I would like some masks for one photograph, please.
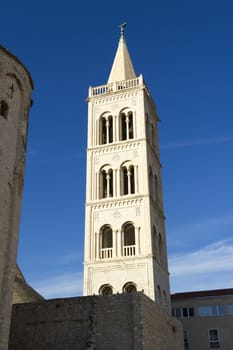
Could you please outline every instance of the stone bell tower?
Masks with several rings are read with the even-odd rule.
[[[87,160],[86,197],[85,239],[84,284],[84,295],[101,294],[112,294],[125,292],[142,291],[165,308],[170,309],[170,296],[162,194],[161,171],[161,166],[159,154],[159,143],[157,130],[158,118],[156,108],[142,75],[136,75],[127,47],[124,35],[125,23],[121,28],[121,35],[113,64],[107,84],[101,86],[89,88],[88,105],[88,137]]]
[[[4,350],[8,349],[8,338],[11,315],[11,311],[16,264],[21,205],[24,179],[24,171],[26,155],[27,136],[29,112],[31,105],[31,95],[33,88],[33,83],[30,75],[26,68],[18,59],[7,50],[0,45],[0,350]]]

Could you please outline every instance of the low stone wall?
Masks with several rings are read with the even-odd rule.
[[[97,349],[104,350],[148,350],[152,349],[161,350],[183,350],[183,336],[181,324],[171,317],[149,298],[141,293],[133,293],[108,296],[92,296],[50,300],[24,304],[16,304],[13,308],[9,350],[85,350]]]

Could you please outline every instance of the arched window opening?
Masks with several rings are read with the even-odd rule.
[[[149,167],[149,187],[150,195],[153,199],[153,176],[151,167]]]
[[[136,283],[131,282],[127,282],[123,287],[123,293],[130,293],[137,292],[137,288],[135,284]]]
[[[108,169],[102,169],[100,172],[100,198],[108,198],[113,196],[113,172],[111,168],[106,168]]]
[[[134,135],[133,115],[133,113],[132,112],[128,112],[127,114],[123,113],[120,114],[120,128],[121,126],[120,140],[124,140],[133,139]]]
[[[129,112],[128,115],[128,137],[129,139],[133,139],[134,135],[133,124],[133,116],[132,112]]]
[[[111,227],[107,225],[108,226],[104,226],[101,231],[101,250],[100,255],[101,259],[103,259],[112,258],[113,242],[112,231]]]
[[[130,177],[130,194],[134,194],[135,192],[135,178],[134,167],[132,166],[129,167],[129,172],[128,177]]]
[[[153,255],[156,256],[157,254],[157,235],[156,230],[154,225],[153,227],[153,236],[152,240],[153,244],[152,251],[153,249]]]
[[[123,167],[122,170],[122,174],[123,190],[123,195],[127,195],[128,193],[128,176],[127,174],[128,172],[126,167]]]
[[[162,254],[162,238],[160,233],[159,232],[158,244],[159,248],[158,246],[159,250],[159,257],[161,260]]]
[[[150,127],[148,114],[146,114],[146,133],[147,141],[151,142],[150,141]]]
[[[133,224],[129,223],[127,223],[123,228],[123,245],[124,243],[123,250],[123,255],[126,256],[134,256],[135,254],[135,250],[136,246],[135,241],[135,228]]]
[[[113,289],[111,285],[105,284],[106,285],[102,285],[99,290],[99,295],[112,295],[113,293]]]
[[[135,173],[134,166],[132,165],[128,166],[123,166],[122,169],[122,189],[122,193],[123,195],[134,194],[135,192]]]
[[[151,125],[151,144],[154,148],[154,140],[155,142],[154,137],[154,127],[152,123]]]
[[[9,108],[8,103],[7,105],[6,101],[2,100],[0,103],[0,114],[3,118],[7,120]]]
[[[108,134],[109,138],[109,143],[112,143],[113,141],[113,118],[114,117],[110,116],[108,118],[108,122],[109,136]]]
[[[155,174],[154,181],[154,199],[157,204],[158,204],[158,179],[156,175]]]
[[[157,297],[158,303],[161,303],[161,290],[159,284],[157,287]]]
[[[113,141],[113,117],[111,116],[104,117],[104,116],[100,118],[100,143],[103,144],[112,143]]]

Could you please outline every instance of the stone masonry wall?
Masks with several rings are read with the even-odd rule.
[[[96,349],[101,350],[182,350],[183,336],[181,327],[179,323],[171,317],[149,298],[141,293],[133,293],[131,294],[123,294],[108,296],[93,296],[50,300],[24,304],[16,304],[13,308],[9,350],[92,350]],[[151,340],[146,338],[151,336]]]
[[[6,350],[8,341],[13,287],[14,282],[18,241],[18,235],[21,205],[24,177],[24,170],[26,149],[28,122],[28,116],[31,103],[32,82],[29,74],[25,68],[16,57],[0,46],[0,350]]]

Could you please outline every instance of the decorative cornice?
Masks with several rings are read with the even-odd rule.
[[[126,206],[139,205],[142,203],[143,199],[146,196],[142,196],[134,198],[117,199],[113,199],[106,201],[108,202],[101,203],[98,201],[99,203],[95,203],[95,204],[92,202],[86,203],[87,206],[91,206],[92,211],[93,210],[106,209],[111,209],[123,207],[125,208]]]
[[[97,105],[103,104],[110,103],[129,98],[136,97],[139,89],[136,90],[138,91],[130,92],[126,92],[118,94],[110,95],[108,97],[95,99],[94,104]]]
[[[88,151],[92,151],[93,156],[94,155],[98,155],[107,153],[111,153],[116,152],[123,151],[131,149],[134,149],[139,147],[141,141],[145,141],[147,139],[139,139],[141,140],[133,141],[134,142],[130,141],[118,142],[114,144],[100,145],[98,146],[88,148]]]

